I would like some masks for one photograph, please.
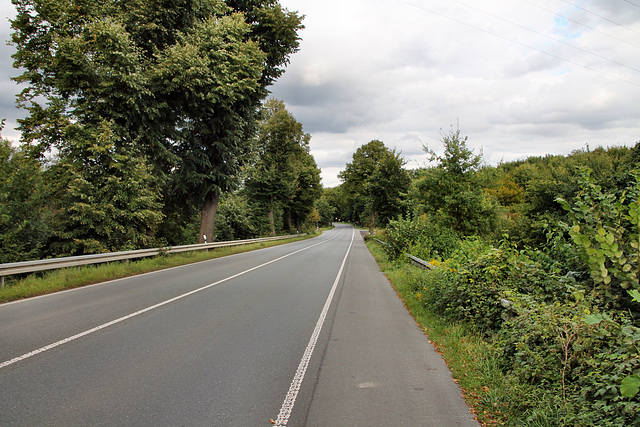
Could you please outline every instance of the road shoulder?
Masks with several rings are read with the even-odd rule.
[[[358,234],[347,267],[330,334],[316,382],[314,394],[306,416],[306,425],[367,426],[478,426],[446,364],[409,314]]]

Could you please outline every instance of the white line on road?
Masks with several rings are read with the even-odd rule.
[[[331,238],[326,240],[290,253],[270,261],[264,263],[218,281],[159,303],[140,310],[103,324],[72,336],[32,351],[4,362],[0,363],[0,369],[1,369],[36,355],[60,346],[106,328],[168,304],[200,292],[222,283],[281,260],[298,253],[328,242],[337,237],[340,232]]]
[[[332,287],[308,344],[303,355],[277,418],[275,422],[275,427],[286,426],[292,411],[299,391],[322,328],[334,295],[352,246],[356,230],[354,229],[352,235],[351,241],[335,280]]]

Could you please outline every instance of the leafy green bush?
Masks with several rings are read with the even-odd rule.
[[[581,190],[570,203],[561,198],[557,199],[569,213],[569,217],[572,222],[572,226],[566,226],[575,244],[580,250],[588,266],[592,278],[597,286],[596,290],[605,305],[618,309],[627,309],[632,307],[626,289],[640,290],[639,275],[640,269],[638,265],[640,246],[640,235],[638,231],[640,226],[640,171],[630,173],[630,183],[621,195],[605,191],[591,176],[591,169],[581,168],[580,173]]]
[[[436,225],[429,220],[425,214],[412,220],[406,219],[391,220],[386,230],[386,236],[388,245],[388,252],[393,259],[396,259],[405,253],[409,253],[417,257],[428,261],[434,259],[438,259],[442,260],[450,257],[460,245],[460,241],[457,235],[452,229]]]
[[[453,319],[471,323],[481,330],[490,333],[499,330],[505,318],[512,309],[511,295],[529,295],[541,300],[563,300],[567,298],[568,290],[560,277],[551,272],[532,255],[537,255],[536,251],[522,251],[505,244],[498,248],[491,248],[483,252],[474,254],[475,259],[467,260],[461,259],[460,255],[445,268],[430,286],[425,286],[429,298],[425,300],[435,311]]]

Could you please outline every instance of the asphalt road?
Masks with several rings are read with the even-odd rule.
[[[446,366],[412,320],[371,257],[358,232],[344,225],[313,239],[101,284],[0,306],[0,426],[268,426],[272,425],[306,426],[477,426]]]

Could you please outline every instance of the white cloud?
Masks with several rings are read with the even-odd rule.
[[[629,68],[640,68],[640,49],[628,43],[640,43],[640,35],[576,8],[561,0],[549,0],[533,4],[524,0],[490,0],[476,6],[468,0],[433,2],[421,0],[353,0],[348,2],[301,0],[280,0],[284,6],[307,15],[301,51],[293,57],[287,72],[273,89],[274,95],[284,100],[291,111],[312,135],[311,149],[323,171],[324,186],[338,185],[339,162],[349,162],[354,149],[374,139],[380,139],[388,146],[402,151],[412,168],[424,164],[423,142],[436,150],[442,145],[440,131],[459,121],[463,136],[468,134],[470,147],[484,152],[485,161],[492,164],[533,155],[567,154],[586,145],[632,145],[640,139],[640,104],[635,101],[640,93],[640,73]],[[587,9],[640,32],[640,9],[617,0],[604,4],[596,1],[580,2]],[[549,10],[590,26],[585,26],[553,14]]]
[[[444,0],[437,2],[422,0],[279,0],[284,7],[307,15],[300,52],[293,56],[285,74],[272,89],[274,96],[285,101],[289,109],[312,136],[311,151],[323,172],[323,184],[330,187],[339,184],[338,175],[357,148],[373,139],[380,139],[389,147],[401,150],[411,168],[421,166],[427,160],[421,145],[427,144],[436,150],[440,148],[440,129],[446,131],[459,120],[462,134],[469,136],[469,145],[478,152],[482,147],[486,162],[493,164],[532,155],[565,154],[586,146],[634,145],[640,138],[640,23],[640,9],[622,0],[567,2],[563,0],[487,0],[483,2],[468,0]],[[8,101],[1,101],[0,117],[13,117],[16,113],[7,113]],[[11,9],[10,0],[0,0],[0,12]],[[7,50],[1,50],[2,64],[9,64]],[[7,75],[1,75],[0,87],[4,95]],[[577,4],[593,14],[577,8],[569,3]],[[8,73],[8,65],[2,65],[2,73]],[[620,24],[614,24],[593,13]]]

